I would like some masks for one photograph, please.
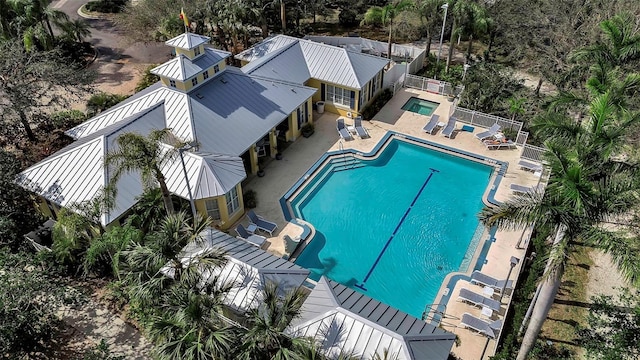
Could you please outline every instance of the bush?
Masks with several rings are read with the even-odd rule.
[[[154,84],[160,80],[160,77],[152,73],[149,71],[158,65],[150,65],[150,66],[146,68],[140,80],[137,84],[135,88],[135,92],[138,92]]]
[[[49,117],[52,126],[56,129],[66,130],[76,126],[80,124],[86,120],[87,116],[82,111],[76,110],[68,110],[52,113]]]
[[[129,97],[125,95],[112,94],[104,93],[99,93],[92,96],[87,102],[87,114],[89,117],[93,117],[101,112],[110,108],[116,105],[127,98]]]
[[[351,27],[356,26],[360,23],[359,22],[357,18],[357,14],[354,10],[348,9],[344,9],[339,13],[338,20],[340,25],[346,27]]]
[[[122,11],[126,5],[128,1],[126,0],[99,0],[95,1],[91,1],[86,4],[85,9],[92,12],[109,13],[118,13]]]
[[[253,190],[247,190],[247,191],[243,193],[243,197],[244,205],[245,208],[252,209],[257,207],[257,195],[255,191]]]
[[[393,97],[393,93],[390,89],[386,89],[381,92],[369,106],[367,106],[361,114],[364,120],[371,120],[374,115],[378,113],[385,104]]]

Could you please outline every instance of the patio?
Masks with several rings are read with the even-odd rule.
[[[521,169],[517,164],[520,158],[521,149],[488,150],[483,143],[474,137],[474,133],[482,132],[487,129],[475,127],[474,132],[459,131],[463,124],[458,123],[451,139],[441,135],[439,129],[432,135],[425,133],[422,129],[429,119],[425,116],[402,110],[402,105],[412,96],[440,103],[435,112],[445,123],[449,117],[452,104],[443,96],[423,91],[405,88],[399,91],[370,122],[364,121],[363,125],[369,133],[370,138],[342,141],[344,147],[366,152],[371,151],[384,135],[390,130],[509,163],[509,165],[495,194],[496,201],[504,201],[511,196],[510,184],[517,184],[534,187],[540,179],[531,172]],[[314,113],[315,134],[308,138],[301,138],[289,146],[283,154],[283,160],[272,161],[265,170],[267,176],[250,179],[245,187],[245,191],[251,189],[257,192],[258,203],[255,212],[278,224],[278,229],[274,237],[268,239],[268,251],[279,256],[284,254],[283,235],[299,236],[303,229],[296,225],[285,222],[279,201],[283,194],[327,151],[339,149],[340,139],[336,130],[337,115],[329,113],[320,114]],[[495,352],[496,342],[466,329],[457,326],[463,313],[468,312],[479,318],[482,310],[456,300],[461,288],[466,288],[481,294],[483,289],[463,279],[454,282],[452,288],[446,289],[450,276],[444,281],[436,300],[446,292],[451,298],[446,307],[447,318],[443,320],[442,327],[457,334],[461,341],[461,346],[452,348],[452,352],[464,359],[484,359]],[[495,239],[488,252],[481,272],[499,279],[504,279],[510,269],[510,259],[513,255],[521,260],[511,274],[511,279],[516,279],[520,268],[524,263],[524,249],[515,249],[522,236],[522,232],[506,232],[502,231],[495,234]],[[504,316],[506,304],[511,298],[505,295],[500,316]],[[486,231],[481,240],[489,239]],[[470,266],[467,276],[473,271],[473,266]],[[480,253],[480,244],[474,258]],[[246,218],[241,219],[246,225]],[[524,234],[526,240],[529,234]]]

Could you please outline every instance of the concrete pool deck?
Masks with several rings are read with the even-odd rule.
[[[518,168],[517,163],[520,158],[521,148],[513,149],[489,150],[470,132],[456,131],[451,139],[442,136],[439,129],[432,135],[426,133],[421,130],[428,120],[426,116],[402,110],[402,106],[412,96],[440,103],[435,112],[445,123],[448,119],[452,104],[445,97],[423,91],[405,88],[399,91],[371,121],[364,121],[363,125],[371,138],[342,141],[344,148],[350,148],[364,152],[370,152],[388,131],[393,131],[508,163],[509,165],[495,194],[496,201],[506,201],[512,194],[509,185],[513,183],[528,186],[535,186],[540,179],[531,172]],[[320,114],[314,113],[315,134],[308,138],[300,138],[289,146],[283,153],[283,159],[271,161],[265,169],[266,176],[250,178],[244,186],[245,191],[249,189],[256,191],[258,203],[256,213],[277,223],[278,227],[274,237],[268,238],[268,251],[278,255],[284,255],[284,245],[283,236],[287,234],[293,237],[300,235],[303,230],[299,226],[286,222],[280,206],[279,200],[308,169],[327,151],[338,150],[341,142],[336,129],[337,115],[329,113]],[[460,278],[449,291],[450,299],[445,310],[446,316],[442,323],[443,328],[457,334],[460,339],[460,346],[452,348],[452,352],[464,360],[485,359],[494,354],[496,342],[457,326],[463,313],[467,312],[481,318],[481,309],[456,301],[460,288],[467,288],[481,294],[483,289]],[[523,234],[522,231],[515,232],[497,231],[495,235],[495,239],[486,255],[481,271],[498,279],[504,279],[509,271],[510,256],[515,256],[521,260],[511,273],[511,279],[515,279],[524,261],[524,249],[515,249]],[[499,317],[504,318],[506,306],[511,297],[506,296],[502,299],[503,305]],[[443,285],[436,299],[440,299],[446,285]],[[475,133],[487,130],[476,126]],[[473,271],[474,261],[469,268],[468,275]],[[486,232],[480,244],[489,237]],[[457,129],[461,128],[462,124],[458,122]],[[444,284],[450,281],[446,278]]]

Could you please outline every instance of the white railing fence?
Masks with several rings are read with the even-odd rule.
[[[470,124],[488,128],[497,123],[503,129],[510,129],[519,134],[522,129],[523,123],[518,121],[512,120],[489,114],[479,112],[459,107],[455,107],[453,114],[459,122],[465,122]]]
[[[517,135],[517,137],[515,141],[517,145],[525,145],[527,141],[529,133],[528,132],[520,131],[519,131]]]
[[[544,161],[543,155],[545,151],[545,148],[540,147],[528,144],[524,144],[523,149],[521,154],[521,158],[531,160],[537,162],[543,163]]]
[[[450,83],[442,81],[414,75],[407,75],[405,81],[405,86],[411,88],[420,89],[420,90],[447,96],[453,94],[453,87]],[[464,87],[460,85],[456,87],[456,93],[459,94],[463,91]]]

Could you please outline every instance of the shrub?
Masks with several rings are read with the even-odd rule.
[[[354,10],[350,9],[343,9],[339,14],[338,19],[339,23],[341,26],[350,27],[356,26],[360,23],[359,22],[357,18],[357,14]]]
[[[257,207],[257,195],[255,191],[253,190],[247,190],[247,191],[243,193],[243,197],[244,205],[245,208],[252,209]]]
[[[117,13],[121,12],[124,8],[128,1],[126,0],[99,0],[95,1],[91,1],[86,4],[85,9],[92,12],[109,13]]]
[[[65,130],[76,126],[80,124],[86,120],[87,116],[82,111],[76,110],[68,110],[52,113],[49,118],[54,129],[58,129]]]
[[[157,66],[155,65],[150,65],[150,66],[146,68],[140,80],[137,84],[135,88],[135,92],[138,92],[154,84],[160,80],[160,77],[156,75],[151,73],[150,70]]]
[[[369,106],[367,106],[361,114],[364,120],[371,120],[374,115],[378,113],[383,106],[393,97],[393,93],[390,89],[386,89],[380,93]]]
[[[103,111],[108,109],[126,99],[129,96],[123,95],[103,93],[99,93],[92,96],[87,102],[87,116],[92,117]]]

